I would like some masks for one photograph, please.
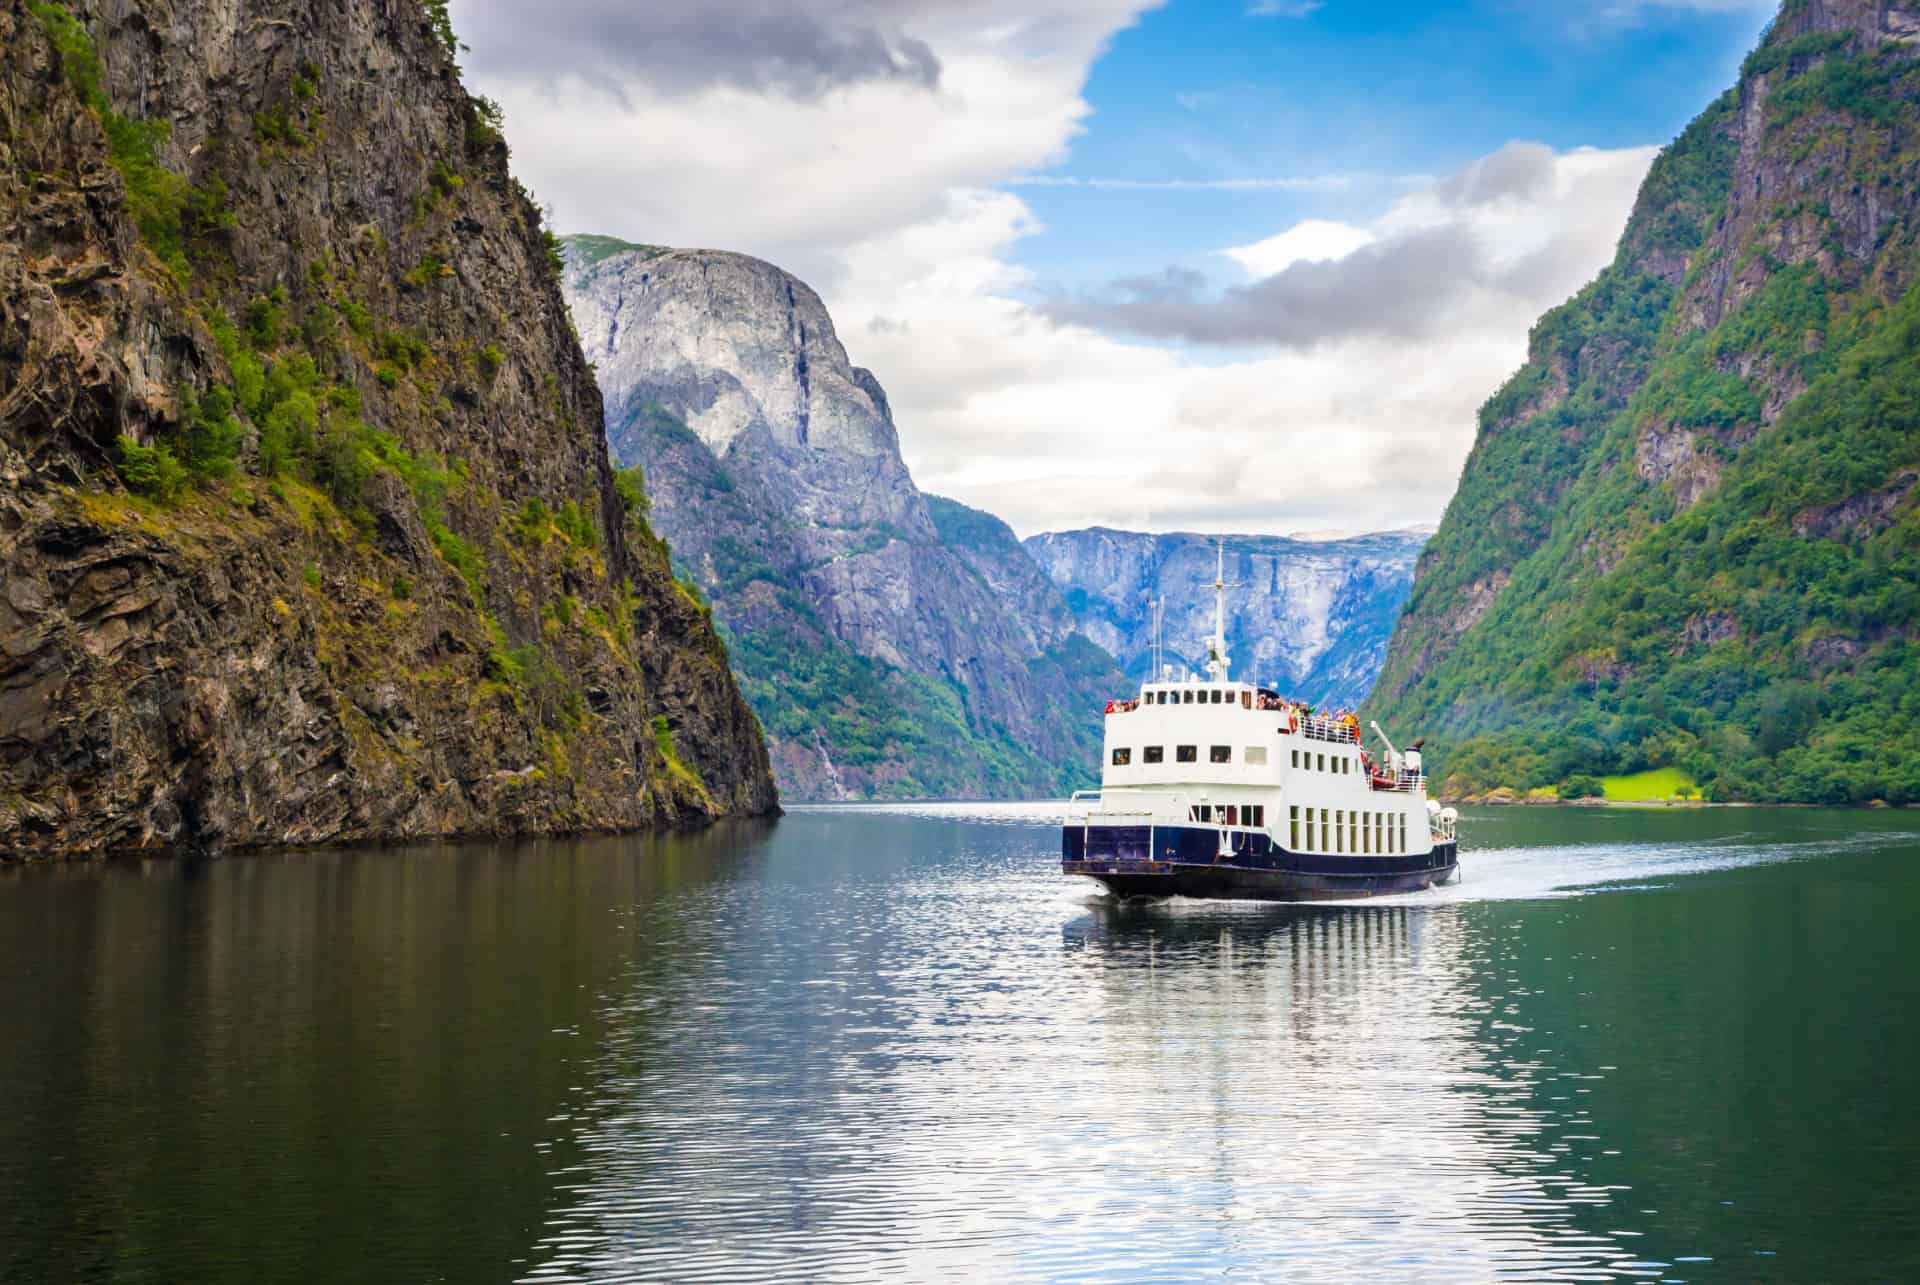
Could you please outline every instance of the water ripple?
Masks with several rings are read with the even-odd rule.
[[[1140,910],[1067,889],[1027,831],[1012,839],[973,830],[957,858],[849,880],[770,915],[739,887],[699,902],[636,908],[635,933],[657,936],[667,915],[687,938],[671,970],[646,965],[606,998],[608,1040],[577,1139],[586,1160],[567,1176],[571,1198],[554,1216],[526,1280],[963,1279],[1073,1280],[1312,1279],[1549,1280],[1660,1279],[1675,1267],[1638,1247],[1648,1219],[1620,1185],[1593,1176],[1618,1151],[1581,1103],[1608,1069],[1558,1070],[1520,1012],[1500,943],[1462,905],[1491,898],[1535,897],[1809,855],[1807,846],[1740,842],[1494,848],[1472,854],[1467,884],[1394,906],[1314,910],[1178,901]],[[893,815],[943,824],[992,810],[973,807],[901,809]],[[823,832],[877,810],[834,808],[804,817]],[[1013,827],[1047,813],[1003,809],[989,819]]]

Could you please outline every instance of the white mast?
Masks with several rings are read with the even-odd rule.
[[[1224,631],[1225,623],[1224,538],[1218,538],[1217,543],[1217,558],[1216,579],[1213,585],[1216,597],[1215,628],[1213,636],[1208,640],[1207,670],[1213,682],[1226,682],[1229,670],[1229,662]]]
[[[1152,614],[1152,637],[1150,682],[1160,682],[1165,678],[1162,666],[1162,635],[1164,598],[1154,598],[1149,601]]]

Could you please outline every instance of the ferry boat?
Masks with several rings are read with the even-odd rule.
[[[1230,681],[1225,638],[1224,545],[1215,578],[1215,630],[1207,645],[1206,677],[1148,681],[1135,699],[1112,702],[1106,710],[1101,790],[1076,793],[1062,825],[1063,873],[1093,878],[1121,897],[1183,896],[1288,901],[1350,899],[1423,890],[1457,876],[1457,813],[1428,798],[1418,743],[1400,752],[1374,724],[1381,745],[1378,757],[1367,752],[1355,715],[1318,713],[1258,684]]]

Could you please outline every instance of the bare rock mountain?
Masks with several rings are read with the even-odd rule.
[[[1364,699],[1382,666],[1391,630],[1411,587],[1414,564],[1427,535],[1408,530],[1325,541],[1239,535],[1227,538],[1228,638],[1235,678],[1257,678],[1312,702],[1354,706]],[[1144,677],[1151,670],[1152,600],[1163,599],[1165,662],[1200,669],[1213,624],[1216,553],[1213,537],[1190,534],[1153,535],[1098,528],[1036,535],[1025,545],[1063,593],[1088,637],[1114,654],[1129,674]]]
[[[1097,753],[1098,711],[1119,680],[1109,659],[1080,634],[1071,615],[1002,523],[919,492],[901,458],[891,408],[874,374],[851,364],[817,293],[777,267],[736,253],[637,246],[602,237],[573,237],[567,243],[566,291],[586,351],[597,367],[616,455],[646,470],[654,521],[728,633],[736,670],[765,727],[783,788],[796,797],[1013,796],[1056,791],[1088,779]]]

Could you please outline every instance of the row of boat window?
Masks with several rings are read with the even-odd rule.
[[[1264,823],[1264,805],[1215,805],[1202,804],[1190,806],[1190,819],[1197,822],[1231,826],[1245,825],[1251,827],[1262,827]]]
[[[1330,757],[1324,753],[1296,749],[1291,752],[1291,766],[1295,769],[1305,768],[1309,770],[1329,771],[1336,774],[1354,774],[1354,759],[1337,754]]]
[[[1236,704],[1235,692],[1218,689],[1202,689],[1197,691],[1189,690],[1164,690],[1147,692],[1144,698],[1145,704]],[[1253,691],[1243,690],[1238,693],[1237,701],[1244,708],[1253,709]]]
[[[1294,851],[1318,851],[1341,855],[1400,855],[1408,852],[1406,814],[1351,811],[1293,805],[1289,807],[1290,845]]]
[[[1241,760],[1245,765],[1262,766],[1268,762],[1267,747],[1251,746],[1243,748]],[[1213,764],[1230,764],[1234,759],[1231,745],[1214,745],[1209,748],[1209,762]],[[1148,746],[1141,749],[1141,762],[1147,765],[1160,764],[1165,761],[1165,746]],[[1198,745],[1180,745],[1175,747],[1175,763],[1197,763]],[[1111,761],[1114,767],[1131,766],[1133,753],[1131,746],[1113,749]]]

